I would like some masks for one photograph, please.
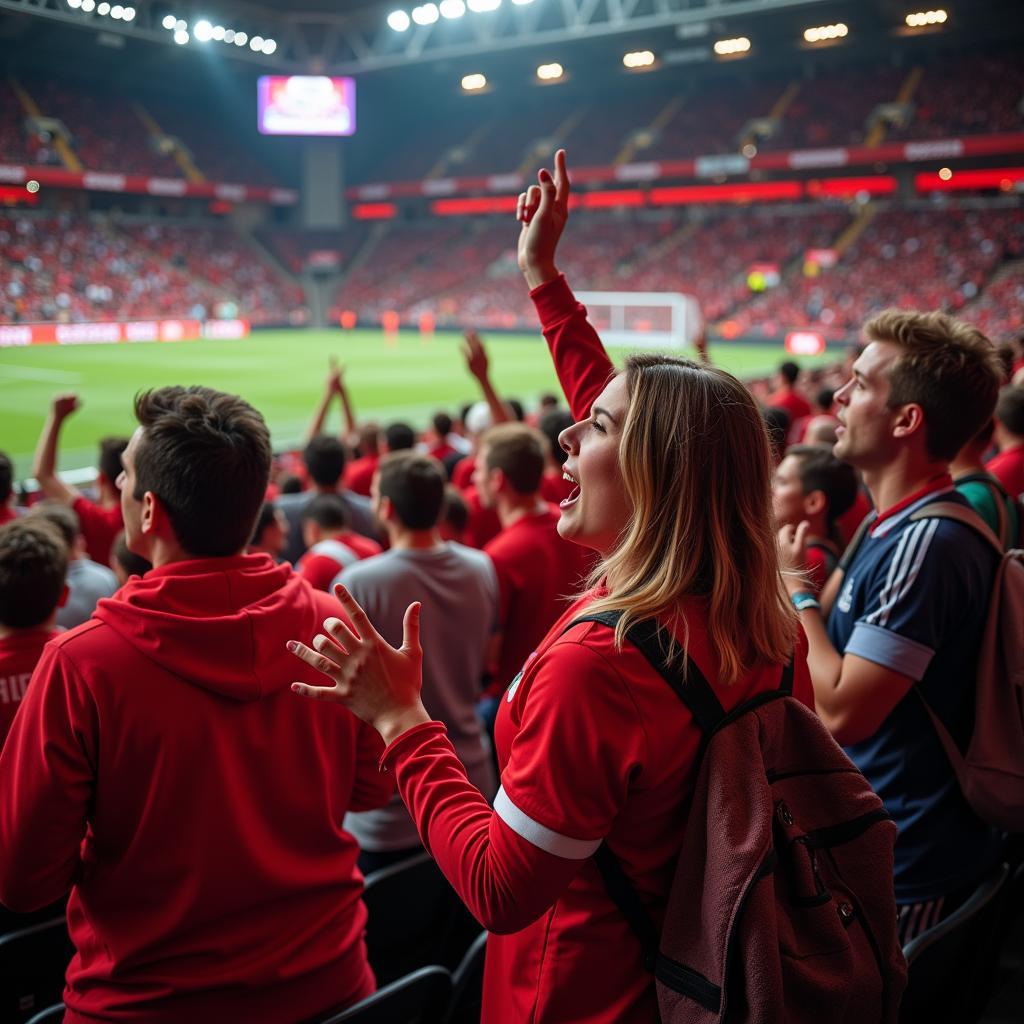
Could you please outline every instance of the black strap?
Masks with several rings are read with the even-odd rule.
[[[643,954],[644,967],[649,971],[654,972],[660,944],[659,933],[651,917],[621,865],[606,843],[602,843],[594,855],[594,860],[602,876],[607,892],[620,911],[639,941]]]
[[[839,560],[837,568],[845,574],[851,564],[854,560],[869,530],[877,518],[877,513],[873,511],[865,515]]]

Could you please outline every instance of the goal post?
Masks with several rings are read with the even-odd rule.
[[[702,327],[702,316],[699,304],[694,296],[676,292],[634,292],[591,291],[576,293],[576,297],[587,307],[589,318],[606,345],[639,348],[683,348],[692,347]]]

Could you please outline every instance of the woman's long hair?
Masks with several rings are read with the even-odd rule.
[[[719,659],[719,681],[732,685],[755,663],[784,663],[791,658],[798,622],[781,582],[771,508],[771,461],[767,432],[757,404],[743,384],[725,371],[690,361],[656,355],[633,355],[623,368],[630,401],[622,432],[619,457],[622,480],[635,510],[615,550],[596,567],[589,584],[605,583],[608,593],[588,607],[588,611],[623,610],[615,641],[621,646],[626,630],[637,621],[656,615],[682,642],[684,660],[688,629],[680,608],[681,598],[695,596],[706,598],[710,647]]]

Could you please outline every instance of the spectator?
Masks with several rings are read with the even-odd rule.
[[[404,422],[394,422],[387,427],[384,432],[386,452],[391,453],[413,449],[416,441],[416,434],[410,425]]]
[[[563,467],[567,457],[558,440],[562,432],[572,426],[573,422],[571,413],[564,409],[550,408],[540,418],[539,429],[546,439],[546,466],[541,485],[541,492],[546,501],[558,504],[572,493],[574,485],[563,477]]]
[[[0,526],[0,749],[4,743],[45,644],[60,633],[55,627],[58,606],[65,592],[65,576],[67,565],[66,545],[55,527],[41,517],[25,518]],[[13,789],[14,771],[4,776],[8,781],[5,790]]]
[[[994,437],[999,453],[988,461],[985,468],[999,481],[1010,496],[1016,498],[1024,496],[1024,386],[1014,385],[1003,389],[996,404]]]
[[[101,441],[97,479],[98,503],[88,499],[76,488],[61,480],[56,471],[58,440],[64,421],[81,407],[81,401],[74,392],[55,396],[36,449],[33,473],[45,497],[60,501],[72,507],[78,516],[89,557],[99,564],[108,565],[112,541],[122,527],[121,501],[117,482],[121,469],[121,456],[128,442],[122,438],[107,438]]]
[[[274,501],[264,501],[258,514],[252,537],[247,548],[248,553],[266,553],[276,562],[282,561],[289,534],[289,524],[284,514]]]
[[[1020,536],[1020,505],[1008,495],[998,479],[988,472],[984,464],[984,455],[992,446],[995,423],[994,419],[988,421],[977,434],[966,442],[951,464],[951,471],[957,491],[961,494],[1001,541],[1005,550],[1015,547]]]
[[[445,460],[457,454],[458,450],[451,443],[452,428],[453,424],[450,416],[444,412],[438,412],[432,417],[431,426],[431,434],[426,453],[444,464]]]
[[[0,451],[0,527],[17,516],[14,505],[15,499],[13,474],[13,465],[6,453]]]
[[[361,454],[345,468],[344,487],[356,494],[368,497],[373,476],[380,458],[380,431],[377,423],[365,423],[359,429],[359,449]]]
[[[782,664],[794,656],[796,693],[806,704],[813,700],[794,614],[781,591],[769,509],[771,461],[758,407],[741,383],[720,369],[660,355],[633,356],[618,375],[553,260],[568,211],[568,182],[561,152],[555,178],[542,171],[543,201],[536,187],[519,200],[519,257],[576,422],[562,437],[578,492],[563,506],[559,534],[601,555],[595,583],[556,623],[499,709],[496,730],[502,784],[493,808],[470,783],[440,724],[432,721],[418,699],[420,650],[416,607],[408,609],[403,647],[396,652],[375,633],[350,594],[339,593],[358,623],[363,640],[327,625],[350,653],[318,643],[329,655],[329,688],[294,687],[297,693],[344,701],[378,728],[389,745],[384,757],[432,855],[489,935],[484,979],[483,1019],[494,1022],[587,1020],[596,1024],[646,1024],[659,1016],[654,981],[628,924],[611,901],[592,856],[605,841],[656,919],[661,919],[678,858],[688,801],[695,783],[702,735],[664,679],[620,633],[632,623],[652,616],[671,629],[690,662],[699,665],[727,709],[758,693],[779,688]],[[592,622],[572,625],[577,615],[609,609],[625,611],[616,634]],[[309,663],[323,664],[320,655],[298,644],[296,654]]]
[[[366,919],[354,840],[340,826],[346,811],[378,806],[389,798],[393,784],[376,767],[383,748],[378,737],[347,712],[318,717],[286,692],[296,670],[284,640],[339,612],[337,603],[265,556],[243,554],[267,486],[271,457],[269,434],[261,416],[243,400],[208,389],[168,387],[138,395],[134,405],[140,425],[124,454],[122,491],[128,547],[155,566],[143,578],[132,578],[114,600],[102,602],[93,619],[48,644],[0,758],[0,776],[19,781],[0,790],[0,901],[17,911],[32,910],[71,890],[67,920],[75,948],[63,994],[68,1019],[111,1019],[152,1024],[190,1019],[271,1022],[309,1017],[362,999],[375,988],[362,937]]]
[[[43,517],[56,527],[68,548],[68,563],[65,581],[67,588],[66,599],[58,611],[56,622],[60,628],[70,629],[89,619],[101,598],[113,596],[119,585],[115,574],[109,567],[96,563],[88,558],[78,518],[73,509],[61,503],[48,499],[33,506],[30,515]]]
[[[499,599],[494,569],[486,555],[442,540],[437,527],[443,505],[445,484],[442,467],[437,461],[410,451],[385,455],[373,482],[373,499],[376,513],[388,533],[389,551],[345,569],[337,578],[368,610],[381,630],[394,643],[401,642],[404,612],[411,601],[422,601],[422,633],[433,642],[424,662],[422,700],[436,718],[444,723],[474,786],[490,800],[496,787],[488,745],[475,710],[491,638],[497,624]],[[344,826],[357,838],[363,851],[359,862],[366,873],[400,860],[421,849],[416,826],[397,797],[384,809],[347,815]]]
[[[303,531],[307,550],[296,566],[297,571],[316,589],[328,591],[332,580],[346,567],[362,559],[381,553],[382,547],[377,543],[350,530],[346,507],[340,496],[332,494],[320,494],[311,501],[303,513]]]
[[[837,564],[843,548],[837,529],[837,520],[854,504],[859,484],[857,475],[851,466],[837,459],[828,448],[799,445],[789,448],[775,472],[773,483],[773,508],[776,526],[795,525],[807,521],[806,561],[801,568],[807,573],[814,592],[820,592]]]
[[[789,413],[783,408],[775,406],[770,406],[762,410],[763,421],[768,434],[770,449],[775,465],[779,464],[785,452],[790,425]]]
[[[837,393],[841,424],[835,455],[860,469],[878,512],[844,573],[835,573],[822,599],[827,619],[796,576],[783,576],[809,639],[809,660],[818,713],[882,799],[899,828],[895,860],[895,886],[903,944],[950,913],[967,898],[999,854],[998,837],[969,808],[925,708],[925,701],[960,742],[971,730],[976,661],[996,568],[994,551],[972,528],[952,520],[911,518],[916,511],[937,500],[969,506],[953,488],[948,464],[993,413],[1001,374],[993,347],[979,331],[944,314],[890,310],[873,317],[863,328],[869,343],[855,363],[852,380]],[[806,525],[779,531],[785,565],[802,565]]]
[[[128,550],[124,530],[115,539],[112,549],[111,567],[115,574],[119,587],[124,585],[134,576],[143,576],[152,568],[152,564],[146,559]]]
[[[313,490],[291,495],[281,494],[277,500],[277,505],[284,514],[289,527],[285,558],[294,565],[306,550],[302,526],[302,515],[316,494],[336,494],[345,467],[346,455],[344,446],[340,440],[324,435],[319,435],[310,440],[303,452],[303,459],[309,476],[313,483]],[[344,488],[340,493],[350,519],[352,529],[371,539],[376,539],[376,528],[369,500]]]
[[[446,484],[443,506],[438,528],[443,540],[466,544],[465,537],[469,519],[469,510],[463,495],[454,485]]]
[[[766,405],[770,408],[783,409],[787,414],[791,424],[811,415],[812,411],[810,403],[797,390],[796,385],[800,375],[800,368],[795,362],[785,361],[779,367],[776,382],[776,390],[767,398]]]
[[[485,507],[496,509],[502,531],[483,548],[495,566],[501,599],[501,623],[493,681],[481,704],[481,714],[491,732],[502,693],[525,666],[555,621],[559,618],[587,575],[588,561],[582,548],[564,541],[558,534],[559,509],[545,501],[540,492],[545,462],[545,438],[533,429],[517,423],[498,425],[483,435],[476,458],[475,487]]]

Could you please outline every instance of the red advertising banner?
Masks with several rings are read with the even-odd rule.
[[[250,332],[250,324],[244,320],[213,320],[205,322],[187,319],[169,319],[145,321],[77,323],[59,324],[53,323],[0,325],[0,348],[55,344],[60,345],[77,345],[187,341],[203,338],[223,340],[247,337]]]

